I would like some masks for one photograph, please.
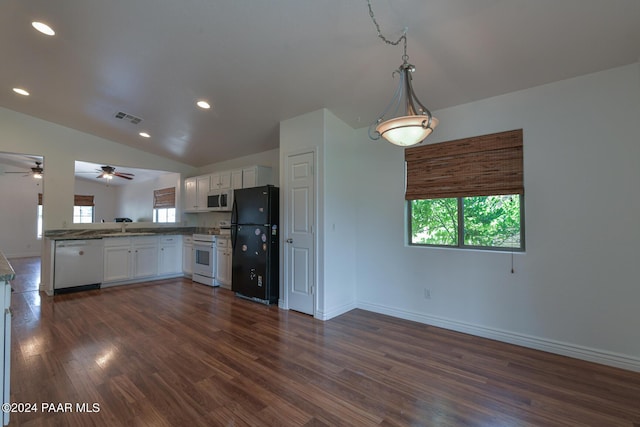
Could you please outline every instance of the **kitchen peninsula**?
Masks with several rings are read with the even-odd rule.
[[[11,300],[11,287],[10,283],[15,277],[15,272],[2,252],[0,250],[0,305],[4,310],[0,327],[3,332],[2,349],[0,349],[0,370],[1,374],[0,383],[3,406],[10,403],[10,377],[11,317],[11,312],[10,308]],[[7,425],[9,421],[9,412],[3,412],[2,417],[2,425]]]
[[[202,229],[194,227],[146,227],[128,228],[124,225],[116,228],[81,228],[53,230],[46,231],[44,253],[52,267],[49,271],[43,271],[43,290],[49,295],[69,291],[121,285],[144,281],[183,276],[190,269],[184,263],[190,263],[190,254],[183,253],[183,241],[188,242],[194,233],[213,233],[216,229]]]

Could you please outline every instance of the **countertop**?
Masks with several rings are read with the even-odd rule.
[[[209,229],[203,229],[195,227],[158,227],[132,228],[126,227],[123,233],[121,228],[109,229],[72,229],[50,230],[45,231],[45,237],[52,240],[80,240],[97,239],[117,237],[132,237],[141,236],[164,235],[191,235],[195,233],[201,233],[208,234]]]
[[[10,264],[2,252],[0,250],[0,282],[7,282],[13,280],[15,277],[15,272]]]

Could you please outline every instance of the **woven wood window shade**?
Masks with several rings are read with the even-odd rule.
[[[523,177],[523,131],[515,130],[405,149],[405,156],[407,171],[407,185],[405,199],[408,200],[518,194],[524,194]]]
[[[94,203],[94,196],[92,195],[74,195],[74,206],[95,206]],[[38,205],[42,205],[42,201],[43,197],[42,193],[38,193]]]
[[[92,195],[74,195],[74,206],[95,206],[94,203],[94,196]]]
[[[153,209],[160,208],[175,208],[175,187],[166,188],[157,190],[154,190],[154,202]]]

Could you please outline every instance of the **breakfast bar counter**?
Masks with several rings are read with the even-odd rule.
[[[10,264],[2,252],[0,250],[0,283],[12,281],[15,277],[15,272]]]

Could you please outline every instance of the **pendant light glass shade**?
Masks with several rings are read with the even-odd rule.
[[[373,140],[383,137],[391,143],[400,146],[409,146],[417,144],[425,140],[432,132],[439,122],[431,113],[418,99],[413,90],[411,83],[411,74],[416,68],[407,62],[405,56],[405,62],[393,74],[398,74],[400,80],[396,91],[390,103],[382,114],[375,122],[375,134],[370,136]]]
[[[391,119],[381,123],[376,127],[376,131],[390,143],[400,146],[409,146],[414,145],[422,141],[428,137],[439,122],[437,118],[431,117],[431,127],[425,127],[428,120],[424,115],[413,115],[411,116],[404,116]]]

